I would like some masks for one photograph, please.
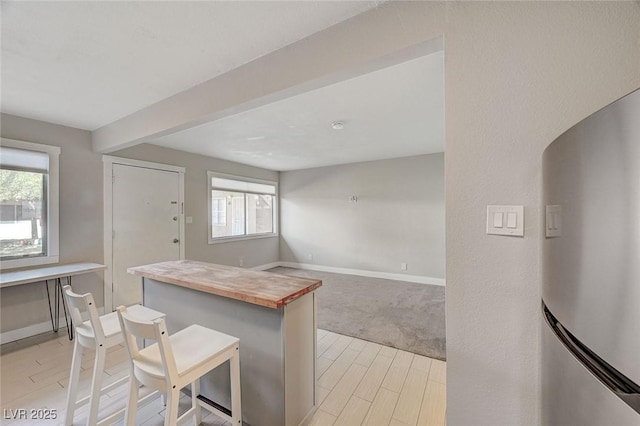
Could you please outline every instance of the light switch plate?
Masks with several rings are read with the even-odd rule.
[[[547,205],[546,207],[545,234],[547,238],[560,237],[562,234],[562,210],[560,205]]]
[[[486,230],[487,234],[494,235],[519,236],[524,236],[524,206],[504,205],[488,205],[487,209]],[[504,220],[496,220],[496,217],[501,217],[506,219]],[[514,227],[513,220],[515,214],[515,225]],[[503,226],[494,226],[498,224]]]

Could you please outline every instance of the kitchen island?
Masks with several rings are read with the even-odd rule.
[[[192,324],[199,324],[240,338],[240,364],[243,422],[255,426],[299,425],[315,411],[316,302],[314,291],[322,285],[320,280],[295,277],[188,260],[180,260],[129,268],[128,272],[143,277],[143,305],[166,314],[166,323],[171,334]],[[230,408],[228,364],[210,373],[202,379],[201,393],[203,401]]]

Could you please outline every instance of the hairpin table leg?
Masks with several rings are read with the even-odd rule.
[[[67,311],[66,302],[64,296],[61,278],[53,279],[54,285],[54,295],[53,308],[52,305],[51,296],[48,283],[49,280],[45,280],[45,287],[47,291],[47,295],[52,329],[55,333],[59,331],[60,315],[60,304],[62,304],[69,340],[73,340],[74,335],[73,328],[73,323]],[[71,278],[70,275],[67,279],[69,286],[71,283]]]
[[[51,304],[51,300],[49,288],[48,283],[49,280],[45,280],[45,287],[47,291],[47,295],[49,308],[51,322],[53,331],[56,332],[58,331],[54,320],[54,316]],[[56,289],[56,282],[54,278],[54,293],[57,294]]]

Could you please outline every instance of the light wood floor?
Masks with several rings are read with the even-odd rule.
[[[358,339],[318,329],[317,361],[319,407],[311,421],[311,425],[444,425],[446,377],[444,362]],[[64,417],[66,394],[73,343],[68,340],[62,329],[59,336],[51,333],[2,345],[0,359],[0,403],[2,410],[1,425],[33,424],[60,425]],[[128,374],[125,347],[119,346],[109,350],[106,363],[105,385]],[[162,424],[164,412],[160,399],[156,399],[138,411],[137,424],[146,426]],[[9,410],[39,408],[45,408],[57,410],[57,420],[12,420]],[[126,398],[126,385],[102,396],[100,416],[108,414],[122,407]],[[80,395],[85,395],[88,391],[94,355],[85,353],[81,372]],[[203,418],[203,425],[230,425],[210,413]],[[84,424],[86,408],[76,410],[75,424]],[[181,405],[185,411],[188,407],[188,401],[185,396]]]

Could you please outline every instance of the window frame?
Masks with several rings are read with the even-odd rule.
[[[207,186],[208,214],[207,218],[208,228],[208,244],[216,244],[228,242],[257,239],[264,238],[279,237],[279,185],[277,181],[266,180],[222,173],[210,171],[207,171]],[[228,188],[220,187],[214,187],[211,182],[212,178],[219,178],[259,184],[271,185],[275,187],[275,194],[273,194],[273,206],[274,211],[273,220],[273,232],[257,234],[246,234],[247,227],[245,222],[245,235],[234,236],[212,237],[213,223],[212,210],[213,190],[229,190]],[[246,194],[272,195],[270,194],[248,191],[231,190],[237,192],[242,192],[245,196],[245,216],[247,207],[246,202]]]
[[[0,138],[0,145],[10,148],[38,152],[48,154],[49,162],[48,172],[46,180],[46,192],[43,197],[46,201],[46,236],[43,236],[43,244],[46,244],[46,255],[35,255],[9,259],[4,260],[0,259],[0,268],[4,269],[8,269],[41,265],[50,264],[59,262],[59,156],[61,151],[60,147],[51,145],[41,144],[12,139]]]

